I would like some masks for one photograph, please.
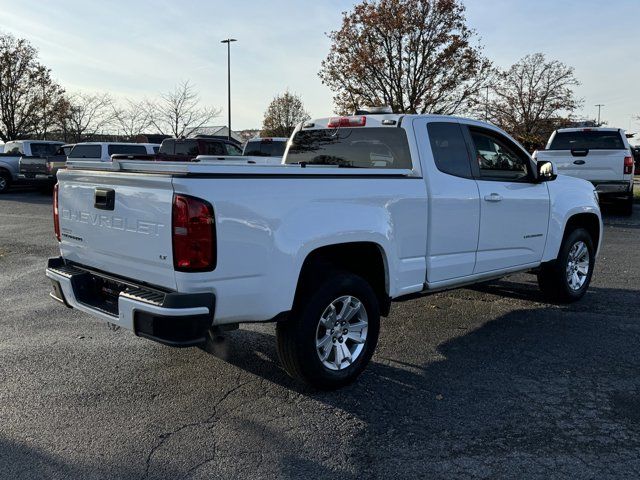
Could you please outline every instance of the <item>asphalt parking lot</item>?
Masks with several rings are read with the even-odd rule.
[[[277,363],[273,325],[252,325],[232,333],[215,355],[198,349],[170,349],[122,331],[112,331],[82,313],[64,308],[48,298],[49,285],[43,274],[46,258],[58,254],[52,231],[50,199],[36,192],[19,191],[0,196],[0,477],[4,479],[255,478],[361,479],[376,478],[639,478],[640,469],[640,204],[630,219],[607,210],[605,240],[590,291],[582,302],[569,306],[549,305],[540,298],[533,275],[517,275],[494,283],[397,304],[383,324],[379,347],[370,367],[355,385],[334,393],[310,391],[290,380]]]

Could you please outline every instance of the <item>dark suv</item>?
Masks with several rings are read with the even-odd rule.
[[[112,155],[111,159],[118,160],[185,161],[193,161],[198,155],[225,156],[242,156],[242,150],[235,142],[219,138],[199,138],[168,138],[163,141],[157,154],[153,155],[145,155],[141,154],[131,155],[124,154],[118,155]]]
[[[221,139],[201,138],[193,138],[179,139],[171,138],[163,140],[157,156],[157,160],[168,161],[191,161],[199,155],[226,156],[238,156],[242,155],[242,150],[233,142]]]

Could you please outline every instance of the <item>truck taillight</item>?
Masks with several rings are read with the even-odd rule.
[[[53,196],[53,212],[54,230],[56,238],[60,243],[61,239],[60,226],[59,215],[58,196],[59,188],[57,182],[54,187]]]
[[[628,156],[624,158],[624,174],[632,174],[633,172],[634,164],[634,160],[632,156]]]
[[[172,232],[174,270],[187,272],[210,271],[214,269],[216,265],[215,222],[213,209],[210,203],[197,198],[185,195],[175,194],[173,199],[172,218]]]
[[[344,116],[342,117],[336,117],[330,118],[327,126],[328,128],[349,127],[364,127],[366,124],[366,116]]]

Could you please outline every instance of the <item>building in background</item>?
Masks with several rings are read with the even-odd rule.
[[[220,137],[228,137],[228,131],[229,131],[227,126],[203,126],[195,129],[189,136],[193,137],[197,135],[202,135]],[[244,139],[238,133],[232,131],[231,136],[235,141],[239,143],[243,143]]]

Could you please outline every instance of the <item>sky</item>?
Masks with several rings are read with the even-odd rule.
[[[333,112],[332,92],[319,81],[317,72],[330,47],[325,33],[340,28],[341,12],[351,8],[355,0],[268,0],[201,1],[91,0],[0,0],[0,30],[28,39],[39,51],[40,61],[50,68],[54,77],[67,91],[108,92],[119,100],[151,98],[171,89],[180,81],[190,80],[199,90],[203,103],[222,108],[222,114],[212,124],[226,124],[227,86],[227,52],[220,40],[230,37],[239,40],[231,45],[232,91],[232,126],[234,130],[260,127],[265,109],[274,96],[287,90],[299,94],[312,117],[328,116]],[[609,125],[640,133],[640,123],[631,118],[640,114],[640,63],[638,29],[640,18],[640,0],[464,0],[468,25],[475,30],[486,55],[500,68],[508,67],[526,54],[540,52],[575,67],[575,74],[581,83],[575,92],[585,103],[578,115],[585,118],[596,118],[598,103],[603,104],[602,117]]]

